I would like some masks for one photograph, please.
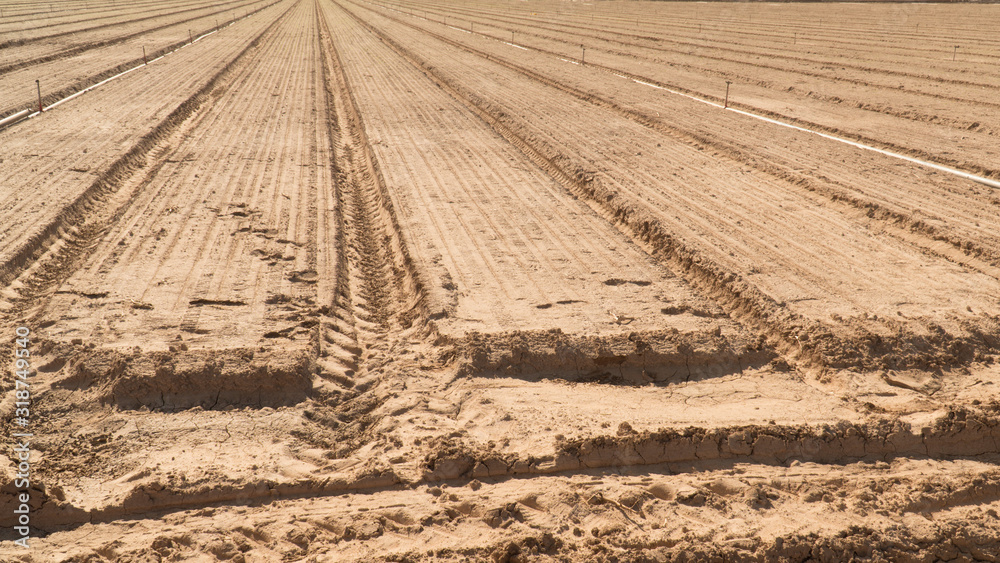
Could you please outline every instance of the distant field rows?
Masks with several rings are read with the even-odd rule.
[[[129,75],[129,80],[111,82],[96,95],[81,97],[76,105],[64,106],[57,111],[15,126],[4,141],[3,176],[18,179],[18,184],[9,184],[0,203],[3,224],[11,226],[0,243],[0,270],[8,281],[30,265],[59,232],[83,221],[88,211],[95,206],[94,198],[102,195],[109,177],[132,165],[127,155],[129,148],[144,135],[155,134],[157,124],[176,111],[216,75],[269,24],[265,18],[250,18],[212,42],[200,42],[157,64]]]
[[[330,0],[0,3],[0,117],[33,105],[39,75],[47,105],[140,63],[142,51],[171,54],[0,131],[0,328],[30,327],[37,486],[31,489],[49,544],[84,545],[66,556],[191,558],[197,548],[221,560],[318,558],[424,560],[438,547],[459,558],[502,559],[520,548],[583,560],[605,546],[646,554],[710,537],[705,552],[779,559],[818,537],[838,541],[861,530],[924,530],[932,521],[979,522],[1000,496],[982,483],[996,474],[1000,330],[1000,195],[988,185],[814,134],[819,131],[996,179],[1000,107],[992,58],[1000,56],[990,5],[859,5],[846,20],[837,5],[815,4],[481,2]],[[908,547],[952,532],[941,527],[898,543]],[[892,498],[849,488],[852,479],[892,491]],[[87,537],[97,528],[124,539],[110,547]],[[730,107],[800,127],[785,127],[722,107],[728,80]],[[13,495],[0,496],[0,522],[11,524]],[[2,459],[0,486],[11,489],[15,465]],[[936,473],[951,477],[957,488],[933,493]],[[0,384],[0,411],[13,405],[10,381]],[[762,514],[777,531],[761,541]],[[192,529],[213,514],[222,522]]]
[[[932,342],[939,327],[951,338],[979,340],[979,333],[995,331],[997,223],[990,192],[977,185],[819,138],[725,112],[546,54],[520,51],[505,43],[369,5],[355,4],[349,9],[414,63],[460,91],[469,102],[506,124],[572,175],[591,177],[610,195],[596,202],[613,215],[632,213],[649,219],[633,219],[617,215],[640,238],[653,223],[669,241],[663,252],[678,244],[715,269],[707,281],[679,255],[674,266],[725,302],[731,313],[750,313],[745,322],[766,322],[778,340],[838,364],[857,352],[854,341],[890,362],[926,361],[929,350],[952,345]],[[951,242],[957,251],[934,251],[942,239]],[[914,179],[919,177],[920,193],[914,193]]]
[[[0,36],[0,95],[3,99],[0,116],[5,116],[26,108],[37,109],[39,88],[43,105],[47,105],[122,71],[142,63],[144,51],[148,60],[184,45],[192,39],[246,16],[268,4],[241,0],[220,4],[177,2],[168,5],[156,4],[158,10],[151,12],[148,6],[135,6],[124,10],[105,8],[106,12],[97,12],[91,20],[89,10],[67,17],[68,22],[27,28],[30,24],[3,24],[15,28]],[[29,17],[25,22],[39,22]]]
[[[579,11],[538,8],[537,16],[515,7],[512,12],[467,11],[455,5],[411,3],[398,5],[412,23],[426,17],[425,24],[452,34],[442,23],[450,15],[449,25],[508,42],[513,31],[515,44],[578,61],[586,47],[588,63],[633,73],[651,80],[722,101],[726,81],[733,81],[731,102],[920,154],[933,159],[993,175],[997,156],[994,139],[1000,128],[997,102],[990,92],[1000,84],[994,69],[1000,46],[984,29],[971,24],[961,34],[969,36],[959,50],[964,56],[953,62],[954,44],[942,45],[956,30],[938,27],[931,6],[905,5],[892,8],[881,24],[876,13],[842,32],[853,39],[849,46],[840,42],[840,35],[820,31],[815,22],[800,29],[795,20],[799,13],[784,14],[778,6],[761,8],[778,24],[765,22],[711,23],[700,34],[686,23],[686,18],[712,21],[712,17],[697,10],[719,10],[694,4],[668,4],[661,10],[635,14],[641,24],[597,12],[598,21],[591,22]],[[897,21],[925,20],[922,34],[895,29]],[[801,37],[792,46],[768,36],[775,28]],[[992,6],[968,7],[988,18]],[[517,57],[529,55],[508,45],[503,51]],[[822,5],[809,8],[823,14]]]

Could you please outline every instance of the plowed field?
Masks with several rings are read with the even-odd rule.
[[[0,395],[5,451],[0,482],[0,559],[7,561],[687,561],[996,560],[1000,555],[1000,194],[997,6],[961,4],[805,4],[303,0],[134,2],[10,0],[0,10],[0,325],[11,352]]]

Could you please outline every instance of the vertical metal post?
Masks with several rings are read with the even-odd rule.
[[[957,56],[957,50],[959,47],[957,44],[955,47],[954,45],[953,57],[953,61],[955,61]]]
[[[146,49],[144,45],[143,48],[143,54],[144,64],[147,65],[148,65],[147,55],[146,54]]]
[[[725,98],[724,109],[728,109],[729,90],[730,88],[731,83],[730,81],[726,81],[726,93]]]
[[[585,48],[582,44],[581,46],[582,52],[581,60],[581,64],[585,64]]]
[[[514,43],[514,32],[512,29],[511,34],[511,43]]]
[[[42,99],[40,91],[40,80],[36,79],[36,85],[38,97],[38,112],[43,112]]]
[[[191,30],[189,28],[189,44],[193,43],[193,35]]]

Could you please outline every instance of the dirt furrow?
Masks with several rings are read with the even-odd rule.
[[[92,38],[85,36],[76,41],[67,49],[62,41],[50,44],[34,46],[30,48],[10,45],[0,47],[5,50],[0,53],[15,62],[0,67],[0,77],[15,70],[28,67],[36,67],[43,63],[77,56],[92,50],[104,48],[120,44],[138,37],[145,37],[175,26],[188,24],[204,19],[218,18],[220,14],[233,15],[231,8],[197,15],[184,19],[175,19],[130,33],[122,33],[122,27],[116,23],[94,29],[114,28],[116,35],[106,38]],[[85,33],[92,30],[81,30],[53,36],[36,38],[38,42],[51,40],[64,35],[71,35],[75,37],[78,33]],[[142,19],[158,19],[159,15]],[[203,7],[189,11],[204,11]],[[226,23],[230,23],[234,18],[230,17]],[[28,42],[34,44],[36,40]]]
[[[739,120],[720,112],[707,119],[688,109],[699,105],[675,97],[673,106],[664,106],[656,93],[640,82],[616,87],[615,83],[621,76],[602,81],[598,72],[568,70],[551,61],[540,60],[536,69],[543,71],[544,75],[495,55],[474,49],[474,53],[503,63],[513,69],[567,91],[580,98],[599,102],[639,122],[668,134],[685,136],[697,144],[729,152],[735,161],[748,163],[766,173],[798,183],[837,202],[843,202],[864,212],[928,237],[924,246],[941,255],[993,275],[1000,255],[997,250],[995,214],[990,211],[999,201],[987,190],[965,182],[955,183],[918,168],[890,185],[893,189],[887,193],[885,179],[872,180],[858,177],[856,170],[859,160],[854,149],[831,147],[849,158],[834,156],[832,165],[829,152],[812,154],[801,151],[801,143],[809,140],[809,133],[795,133],[784,143],[775,143],[773,139],[784,137],[786,133],[771,126],[753,127],[753,132],[767,137],[768,141],[747,136],[744,128],[739,135],[723,138]],[[912,178],[918,174],[929,189],[917,194],[912,193]],[[865,168],[878,169],[881,157],[862,155]],[[934,249],[938,241],[950,244],[954,249]],[[600,90],[593,87],[602,82],[608,85]],[[922,156],[924,152],[902,150]],[[977,266],[978,258],[987,262]],[[913,239],[908,233],[902,238]],[[643,82],[650,79],[638,77]]]
[[[992,560],[997,551],[1000,445],[1000,199],[983,185],[661,89],[682,79],[695,90],[744,73],[737,63],[702,59],[698,53],[786,68],[735,88],[737,101],[850,135],[904,136],[897,145],[912,154],[921,143],[939,159],[989,166],[990,114],[958,145],[970,105],[953,104],[922,125],[938,104],[860,84],[815,95],[805,83],[768,101],[764,87],[802,70],[853,80],[899,65],[894,79],[959,98],[970,88],[946,81],[991,82],[976,73],[1000,44],[985,24],[990,6],[845,5],[441,0],[282,0],[216,34],[0,133],[0,225],[0,327],[30,337],[7,343],[34,368],[0,381],[0,410],[32,434],[0,462],[0,560],[49,561],[559,561]],[[0,7],[0,33],[31,20],[55,33],[109,23],[111,2],[15,0]],[[199,0],[170,0],[122,8],[122,21],[205,7]],[[13,543],[21,502],[30,504],[30,552]],[[868,91],[882,121],[862,126],[866,109],[844,110]],[[952,64],[938,56],[960,42],[970,59]],[[572,53],[576,40],[595,43],[583,65]],[[56,42],[116,33],[107,29],[55,38]],[[24,449],[30,450],[30,484],[20,478]],[[30,388],[30,416],[19,409]]]
[[[115,184],[131,174],[164,131],[162,121],[173,126],[196,105],[189,101],[214,75],[219,73],[265,26],[265,22],[247,23],[239,33],[197,45],[165,64],[144,69],[110,85],[102,92],[103,96],[78,99],[19,127],[17,133],[5,132],[5,147],[9,151],[2,165],[11,181],[3,198],[3,214],[19,219],[6,222],[17,227],[8,230],[0,243],[0,272],[7,283],[27,267],[64,231],[91,211],[96,199],[115,191]],[[152,84],[162,89],[163,97],[153,98],[141,93]],[[91,127],[79,128],[75,121],[82,114],[93,123]],[[153,121],[153,125],[136,130],[134,124]],[[143,137],[133,147],[128,139],[133,136]],[[187,72],[177,72],[176,68],[193,63]],[[48,141],[39,145],[34,141],[41,136]],[[213,51],[212,56],[205,56],[206,49]],[[31,148],[44,145],[45,151]],[[119,128],[113,135],[107,132]]]
[[[109,78],[187,46],[193,37],[198,37],[218,29],[217,22],[208,16],[199,16],[191,20],[169,23],[153,29],[140,31],[130,35],[74,47],[56,55],[29,60],[19,56],[16,63],[7,66],[0,84],[0,91],[8,102],[0,110],[0,115],[12,114],[23,108],[38,109],[38,88],[41,88],[41,104],[45,107]],[[253,11],[249,16],[255,16],[274,4],[270,3]],[[205,20],[196,25],[197,36],[191,29],[192,21]],[[37,89],[32,87],[36,79],[40,81]],[[226,27],[235,22],[226,20]]]
[[[120,40],[137,34],[120,34],[134,24],[147,23],[153,23],[152,31],[162,26],[150,20],[165,19],[173,19],[175,23],[184,23],[198,18],[177,19],[178,16],[187,15],[191,12],[196,12],[220,7],[216,6],[200,6],[167,13],[159,13],[134,19],[125,19],[118,15],[117,21],[86,28],[69,30],[47,35],[42,35],[31,33],[28,37],[0,42],[0,54],[15,59],[23,59],[28,64],[39,55],[27,49],[11,49],[16,47],[44,42],[51,43],[42,47],[50,49],[59,48],[68,42],[54,40],[72,35],[74,40],[83,39],[77,47],[86,47],[93,44],[101,45]],[[89,35],[101,36],[97,31],[114,30],[118,35],[108,38],[102,38],[97,41],[89,40]],[[206,15],[215,15],[222,13],[221,9]],[[0,74],[6,73],[6,67],[0,67]],[[228,4],[235,4],[242,0],[231,0]],[[22,32],[30,32],[35,30],[23,28]],[[229,5],[227,9],[234,7]]]
[[[303,498],[343,497],[360,493],[374,499],[390,496],[401,487],[463,487],[483,480],[513,480],[527,487],[545,480],[587,478],[599,470],[616,469],[627,475],[640,476],[665,470],[696,480],[721,467],[742,466],[760,472],[806,471],[818,465],[880,464],[883,471],[892,466],[947,464],[979,465],[984,477],[973,475],[945,487],[908,489],[909,483],[877,504],[903,512],[933,511],[1000,500],[1000,491],[991,481],[996,440],[1000,437],[1000,420],[984,412],[958,409],[944,413],[937,419],[912,425],[898,420],[874,419],[858,424],[740,426],[710,429],[695,427],[638,432],[625,422],[614,435],[595,435],[584,438],[556,440],[553,453],[548,445],[525,457],[456,440],[441,443],[418,464],[421,471],[410,479],[390,472],[363,476],[354,481],[312,478],[282,483],[234,480],[205,490],[198,484],[176,480],[141,483],[130,489],[122,504],[82,510],[44,491],[35,491],[42,498],[39,513],[54,529],[71,530],[85,523],[105,523],[139,515],[213,507],[224,510],[233,505],[277,497],[293,505]],[[822,486],[809,478],[772,481],[769,485],[784,493],[807,494]],[[683,499],[682,505],[701,506],[712,493],[726,497],[725,490],[711,486],[681,498],[681,491],[667,489],[658,492]],[[874,509],[874,497],[861,496],[854,501]],[[702,500],[691,498],[700,491]]]
[[[887,239],[857,238],[856,220],[821,207],[792,184],[754,178],[771,186],[770,192],[752,188],[706,192],[722,172],[717,163],[704,165],[715,170],[712,177],[680,167],[673,172],[657,170],[666,164],[659,160],[637,159],[633,165],[626,165],[635,155],[663,152],[656,135],[640,142],[647,134],[632,129],[626,138],[634,147],[630,154],[619,145],[598,149],[605,141],[573,126],[589,110],[578,102],[563,100],[542,111],[538,99],[553,99],[552,88],[548,94],[535,93],[536,102],[527,103],[529,84],[509,73],[503,83],[490,76],[465,95],[500,120],[526,132],[520,135],[572,168],[573,174],[596,174],[599,180],[586,183],[591,196],[640,239],[658,241],[654,246],[669,257],[693,280],[696,275],[732,311],[743,311],[748,322],[764,318],[770,334],[779,342],[788,342],[796,353],[825,365],[921,363],[941,354],[952,359],[957,346],[974,346],[968,359],[989,349],[991,325],[992,312],[983,318],[961,312],[966,306],[956,303],[954,315],[967,318],[956,323],[948,316],[909,323],[898,320],[909,317],[897,307],[915,296],[912,290],[891,298],[884,289],[914,278],[908,268],[932,268],[963,283],[996,283],[938,260],[927,261],[921,250]],[[723,233],[711,228],[693,230],[684,223],[708,218],[717,225],[718,218],[729,217],[733,237],[753,246],[753,252],[733,254],[733,242],[708,242]],[[426,45],[434,42],[398,29],[400,36],[438,50],[434,71],[423,65],[423,70],[443,77],[445,61],[467,59],[466,55]],[[842,284],[825,277],[832,274],[826,255],[841,255],[841,272],[852,271],[852,290],[845,293]],[[739,256],[768,255],[767,264],[783,263],[784,276],[741,261]],[[673,162],[699,162],[695,146],[688,149],[670,142],[669,149],[679,152]],[[450,85],[469,83],[479,73],[466,70],[445,80]],[[674,209],[678,201],[697,201],[685,216],[675,220]],[[532,124],[521,123],[514,116],[532,107]],[[724,175],[734,182],[747,181],[746,170]],[[664,183],[660,178],[678,177],[693,188],[676,190],[677,178]],[[755,243],[747,234],[769,231],[773,234]],[[674,203],[645,203],[647,197],[663,198],[665,193]],[[815,245],[823,240],[838,242],[819,253]],[[938,292],[929,284],[915,294],[930,295]],[[592,122],[609,122],[608,114],[598,118],[596,112]],[[865,344],[848,349],[842,348],[845,341]],[[987,298],[978,302],[990,312],[992,306]],[[632,192],[640,199],[614,199]],[[823,233],[809,233],[824,221]],[[885,259],[873,259],[872,253],[888,253]],[[520,84],[518,91],[507,91],[511,82]],[[873,313],[883,321],[864,322]],[[894,264],[899,271],[886,270],[885,263]],[[981,323],[970,334],[968,323]],[[629,166],[628,174],[614,168],[618,166]],[[942,322],[952,327],[939,332]],[[709,253],[706,244],[719,246]],[[834,306],[835,295],[844,302]],[[574,107],[573,119],[565,113]],[[804,266],[815,261],[815,269]],[[762,203],[767,211],[755,208]]]
[[[57,34],[43,35],[40,30],[54,31],[63,35],[94,28],[97,21],[113,20],[126,25],[130,22],[127,18],[139,14],[148,15],[153,7],[159,8],[161,16],[166,9],[189,9],[193,6],[204,6],[203,0],[194,0],[185,2],[174,1],[168,2],[129,2],[127,6],[114,6],[114,4],[99,4],[67,2],[60,3],[61,10],[34,14],[14,14],[9,6],[4,9],[6,13],[0,28],[7,38],[6,44],[22,44],[35,41],[40,37],[51,37]]]
[[[276,30],[240,64],[232,77],[204,96],[214,101],[210,110],[200,112],[167,141],[173,148],[160,155],[164,162],[136,182],[122,188],[122,199],[137,200],[95,248],[95,258],[67,280],[39,314],[58,322],[46,338],[65,343],[77,339],[98,345],[98,351],[87,361],[98,364],[132,347],[132,338],[139,338],[144,354],[182,350],[195,363],[199,352],[220,353],[229,348],[265,351],[276,346],[292,356],[310,351],[315,330],[315,264],[310,264],[307,249],[312,245],[305,217],[315,212],[315,197],[303,176],[318,163],[302,161],[312,153],[301,145],[316,138],[314,130],[291,121],[315,105],[316,86],[308,87],[309,63],[294,68],[263,64],[277,53],[290,53],[297,61],[310,61],[305,45],[289,46],[286,32],[273,40]],[[231,395],[246,391],[222,374],[213,386],[204,386],[191,398],[190,389],[178,388],[172,369],[148,375],[140,357],[123,360],[136,364],[118,380],[105,380],[108,374],[94,373],[94,386],[104,388],[105,399],[124,407],[186,408],[222,393],[221,404],[242,400]],[[245,134],[264,118],[272,123],[257,140],[269,149],[257,158],[248,158],[247,149],[256,152]],[[122,288],[97,299],[79,299],[80,295],[96,295],[110,281]],[[301,395],[309,380],[288,387],[287,392]],[[285,402],[286,392],[271,394],[269,401]],[[244,169],[259,169],[242,183]],[[86,322],[74,322],[88,311]],[[330,190],[329,182],[315,187]],[[232,323],[234,314],[245,320]]]
[[[144,505],[135,486],[195,467],[218,480],[223,466],[231,478],[255,470],[254,459],[276,456],[276,449],[257,440],[277,420],[295,420],[296,414],[270,409],[303,401],[311,393],[317,317],[317,199],[334,190],[329,146],[311,144],[326,139],[325,114],[316,111],[324,94],[315,14],[309,2],[289,6],[190,102],[178,122],[161,128],[142,175],[121,184],[58,254],[43,262],[44,270],[60,272],[43,285],[40,279],[30,280],[36,293],[24,296],[35,308],[32,321],[50,364],[59,367],[38,373],[35,411],[55,415],[44,418],[53,442],[39,441],[38,448],[54,452],[38,470],[51,482],[64,485],[70,497],[50,522],[76,520],[84,507],[97,507],[114,519]],[[61,450],[57,437],[65,424],[92,425],[99,431],[120,412],[131,412],[138,445],[148,424],[175,438],[160,443],[160,452],[171,457],[170,468],[149,464],[150,452],[125,446],[107,472],[125,478],[122,489],[94,496],[72,480],[60,480],[66,468],[88,464],[89,448]],[[205,434],[192,435],[189,417],[168,415],[158,424],[150,410],[170,413],[193,408],[189,413],[206,412]],[[218,465],[220,440],[216,433],[246,441],[222,467]],[[232,416],[232,405],[253,405],[255,412]],[[76,405],[72,417],[54,416],[67,404]],[[115,293],[88,289],[116,282]],[[207,450],[184,445],[191,438]],[[76,273],[63,283],[61,276],[75,269]]]
[[[385,171],[387,184],[397,195],[405,229],[415,237],[428,273],[438,278],[433,284],[453,292],[436,323],[440,331],[461,341],[460,352],[476,358],[474,369],[531,371],[545,369],[600,368],[602,362],[633,366],[645,360],[651,379],[654,366],[672,363],[666,350],[678,344],[668,338],[662,348],[642,353],[642,344],[624,337],[653,330],[674,329],[691,336],[693,346],[717,347],[718,363],[735,366],[748,340],[710,304],[702,301],[674,276],[654,265],[640,250],[607,226],[592,210],[576,202],[532,163],[468,114],[464,106],[432,88],[431,82],[363,33],[353,30],[350,45],[363,44],[370,50],[387,53],[382,58],[393,69],[382,76],[365,69],[366,80],[358,82],[358,99],[371,121],[368,126]],[[553,345],[543,335],[531,336],[531,332],[556,329],[607,336],[607,342],[587,344],[587,336],[578,342],[568,335],[554,338],[567,350],[551,357],[545,351]],[[464,148],[474,130],[476,145],[490,147],[490,152],[474,154]],[[422,129],[398,135],[400,120],[425,124]],[[463,341],[466,333],[506,331],[489,338]],[[509,351],[522,347],[520,368]],[[509,214],[488,214],[487,209],[505,208]],[[389,97],[395,101],[389,107],[374,103]],[[697,365],[712,365],[711,351]],[[747,351],[746,365],[760,360]],[[463,232],[464,245],[449,235]],[[380,108],[393,107],[392,115]]]
[[[111,493],[91,494],[66,477],[66,469],[86,464],[93,451],[87,448],[59,452],[38,469],[49,482],[66,486],[68,502],[52,504],[46,523],[79,523],[92,517],[109,521],[130,514],[272,496],[300,496],[320,483],[286,468],[304,466],[297,427],[316,416],[308,409],[271,409],[305,401],[322,412],[342,408],[343,438],[325,459],[345,456],[366,442],[350,431],[355,421],[381,402],[364,391],[379,386],[380,366],[392,358],[368,358],[399,330],[420,338],[419,301],[407,284],[402,252],[392,250],[392,206],[379,198],[378,169],[351,101],[335,51],[312,3],[300,2],[296,4],[202,94],[208,100],[174,134],[161,140],[143,177],[123,186],[115,204],[122,209],[76,251],[83,266],[46,301],[34,319],[51,365],[61,366],[39,377],[39,412],[54,412],[66,404],[78,405],[72,417],[47,416],[48,435],[57,437],[66,425],[91,420],[97,429],[119,426],[119,413],[129,412],[139,439],[148,424],[164,437],[156,451],[172,460],[167,466],[151,465],[149,451],[124,446],[107,473],[124,485]],[[368,319],[355,342],[326,352],[351,352],[358,369],[356,381],[336,380],[342,388],[312,384],[318,317],[331,315],[330,303],[316,304],[342,284],[332,278],[345,270],[359,295],[339,304]],[[206,494],[156,499],[146,490],[173,479],[177,472],[196,479],[195,472],[219,484]],[[394,481],[333,470],[309,456],[328,494],[352,488],[389,485]],[[324,204],[345,201],[346,234],[316,232],[323,223],[344,230],[333,214]],[[273,461],[276,473],[264,480],[257,460]],[[89,287],[111,283],[120,287],[113,293],[92,292]],[[365,262],[379,244],[383,261]],[[204,430],[192,436],[192,415]],[[316,248],[323,240],[346,246]],[[39,449],[50,450],[54,444],[42,439]],[[233,405],[254,407],[249,411],[232,411]],[[320,262],[332,269],[316,271]]]
[[[994,83],[979,82],[947,76],[951,74],[961,76],[965,74],[948,67],[924,69],[943,72],[944,76],[925,73],[915,73],[900,69],[899,63],[906,59],[887,61],[891,66],[870,66],[854,63],[858,58],[855,54],[838,50],[836,59],[824,59],[789,54],[788,49],[779,49],[770,44],[745,45],[733,42],[730,34],[708,40],[702,39],[679,39],[673,34],[653,38],[635,33],[634,30],[616,31],[604,26],[599,27],[562,22],[557,26],[547,26],[529,18],[521,18],[521,32],[526,27],[548,32],[554,32],[559,35],[528,34],[552,40],[571,47],[567,52],[572,52],[584,40],[598,40],[625,47],[647,48],[676,55],[691,56],[698,50],[696,58],[733,62],[756,67],[778,70],[791,70],[799,74],[820,76],[840,80],[840,76],[832,72],[811,71],[807,68],[843,71],[848,69],[861,72],[870,78],[884,75],[916,79],[916,92],[921,94],[920,87],[927,82],[935,82],[966,86],[975,92],[984,87],[994,87]],[[474,16],[471,21],[480,21],[484,18],[480,12],[450,8],[451,12]],[[773,66],[760,61],[788,60],[790,64]],[[728,53],[730,57],[709,54],[705,51]],[[503,18],[493,18],[506,25],[508,20]],[[859,51],[867,57],[871,54],[870,50]],[[799,63],[806,68],[795,68]],[[572,40],[562,38],[571,35]],[[914,91],[912,86],[905,90]],[[501,26],[506,31],[512,30]]]
[[[247,22],[236,33],[197,45],[161,65],[144,69],[110,85],[102,91],[103,96],[78,99],[19,127],[17,132],[4,131],[6,155],[2,166],[7,177],[17,179],[3,195],[2,213],[10,219],[5,223],[13,226],[0,241],[0,276],[8,283],[27,267],[71,225],[82,220],[100,198],[115,191],[116,184],[132,173],[163,133],[165,123],[175,127],[194,106],[190,99],[250,43],[266,26],[264,21]],[[152,98],[141,93],[149,87],[161,87],[162,97]],[[79,128],[75,121],[81,115],[92,122],[92,128]],[[191,64],[189,71],[181,73],[175,69]],[[134,124],[151,122],[150,126],[136,128]],[[129,137],[143,137],[133,146]],[[48,140],[40,144],[34,141],[41,136]]]
[[[634,49],[623,51],[612,49],[606,53],[588,44],[591,55],[587,61],[590,67],[603,69],[614,75],[625,76],[723,104],[726,79],[735,83],[731,106],[779,119],[814,130],[826,132],[930,161],[969,170],[985,176],[996,175],[993,133],[997,129],[995,111],[980,108],[970,117],[971,110],[955,104],[933,103],[918,99],[907,99],[912,89],[903,94],[882,95],[871,91],[867,79],[858,79],[851,88],[824,88],[822,84],[804,83],[799,77],[785,80],[763,77],[759,72],[749,76],[738,67],[721,70],[687,67],[675,58],[642,57]],[[579,60],[580,51],[577,43],[564,43],[570,47],[560,48],[521,40],[529,49],[555,57]],[[422,25],[433,33],[444,34],[464,43],[476,40],[479,36],[454,31],[428,22]],[[501,57],[510,58],[511,47],[478,42],[478,49],[486,48]],[[827,107],[832,103],[843,107],[832,116]],[[914,120],[911,126],[903,126],[898,117]],[[505,44],[506,38],[489,36]],[[802,95],[819,101],[802,100]],[[906,109],[892,109],[896,103]],[[851,96],[864,101],[851,101]]]
[[[941,131],[958,130],[966,136],[973,132],[995,137],[997,106],[988,98],[978,100],[916,90],[896,82],[878,87],[864,71],[856,78],[759,63],[753,72],[747,72],[745,59],[710,58],[692,51],[667,52],[660,49],[645,50],[642,46],[612,42],[601,49],[587,36],[590,63],[598,62],[618,68],[628,68],[634,73],[657,77],[658,81],[675,89],[695,92],[702,97],[721,100],[721,86],[726,79],[736,84],[740,95],[732,101],[781,115],[843,129],[847,120],[857,131],[852,134],[878,138],[881,143],[893,143],[894,139],[906,138],[908,131],[900,128],[897,118],[940,126]],[[571,53],[579,57],[580,38],[566,39],[556,36],[522,34],[520,44],[560,56]],[[841,109],[836,123],[823,113],[823,107],[832,104]],[[487,30],[479,32],[503,41],[509,40],[505,33],[492,33]],[[936,154],[927,144],[935,138],[927,135],[922,144],[924,153]],[[976,95],[985,86],[973,85],[969,95]],[[972,104],[976,108],[973,116],[962,110]],[[706,58],[719,64],[705,64]],[[535,40],[525,42],[525,35]]]
[[[498,560],[508,559],[608,561],[614,559],[723,558],[735,561],[801,560],[843,557],[901,559],[927,552],[941,559],[987,555],[995,546],[995,522],[992,518],[995,471],[989,464],[970,462],[928,462],[901,460],[890,464],[876,462],[826,466],[808,463],[790,467],[737,466],[712,468],[699,475],[673,474],[669,468],[644,472],[596,473],[448,486],[431,485],[379,494],[355,494],[248,506],[236,511],[198,509],[166,515],[165,520],[146,518],[62,530],[38,541],[43,550],[74,546],[67,552],[80,558],[108,553],[106,537],[116,537],[115,556],[136,558],[152,554],[180,559],[195,557],[211,549],[222,557],[247,553],[270,560],[323,556],[341,561]],[[952,493],[936,478],[941,472],[966,472],[955,484],[956,496],[965,490],[974,505],[948,504]],[[918,512],[898,511],[899,502],[923,499],[947,503]],[[879,521],[879,510],[898,514],[897,521]]]
[[[674,109],[657,103],[658,94],[650,94],[651,90],[645,88],[646,84],[626,86],[637,94],[633,97],[623,97],[621,88],[610,89],[610,84],[607,92],[593,92],[604,95],[600,100],[611,105],[617,111],[626,113],[647,123],[653,123],[661,129],[671,129],[666,124],[682,124],[686,111],[679,111],[672,115],[660,116],[661,111],[665,112]],[[547,60],[543,63],[541,58],[535,68],[539,70],[545,69],[547,77],[541,77],[536,73],[519,64],[511,64],[501,55],[494,54],[495,59],[515,69],[559,87],[565,84],[573,84],[579,89],[571,90],[579,97],[586,97],[588,89],[593,91],[592,85],[603,81],[594,82],[589,75],[581,80],[580,71],[566,71],[558,65],[549,64]],[[898,205],[886,204],[885,200],[877,202],[871,200],[878,195],[871,195],[866,199],[851,201],[867,211],[873,205],[878,206],[880,213],[892,216],[895,221],[906,222],[912,211],[912,205],[904,205],[904,210],[897,210]],[[988,253],[982,244],[976,244],[974,238],[986,238],[995,230],[987,227],[971,238],[967,236],[963,239],[959,239],[955,244],[959,249],[970,250],[978,256]],[[705,137],[712,136],[718,137],[720,131],[728,130],[727,126],[719,124],[700,125],[704,120],[699,120],[686,124],[689,131],[697,130],[704,142],[711,144],[711,141],[704,141]],[[969,225],[978,224],[981,219],[988,220],[989,215],[985,214],[979,217],[965,215],[956,217],[951,221],[953,228],[964,228]],[[670,84],[663,84],[645,76],[631,74],[614,68],[600,67],[612,73],[642,81],[650,84],[671,88]],[[923,151],[897,147],[875,141],[874,144],[932,160],[941,160],[941,156],[930,156]],[[786,151],[782,158],[784,168],[796,169],[803,168],[803,165],[793,163],[802,151]],[[935,240],[945,240],[946,235],[938,232],[928,225],[910,221],[908,226],[917,231],[929,231]],[[761,143],[752,144],[742,140],[737,145],[740,153],[761,152]],[[479,46],[489,48],[485,52],[474,48],[472,51],[490,59],[490,52],[496,53],[496,46],[486,42]],[[986,196],[969,208],[970,212],[981,211],[984,204],[989,205],[995,203]],[[847,188],[836,195],[835,199],[851,200],[849,191],[856,191],[856,188]],[[841,134],[851,138],[857,138],[848,131],[830,130],[833,134]],[[467,35],[452,34],[460,43],[465,44]],[[904,200],[909,197],[908,189],[897,191]],[[819,131],[828,130],[823,127],[815,127],[815,124],[801,123],[804,127],[814,127]],[[562,82],[551,83],[550,78],[557,75]],[[946,198],[954,198],[953,189],[949,189]],[[977,170],[987,174],[992,173],[992,170]],[[633,110],[644,109],[641,116]],[[870,138],[860,140],[872,142]],[[978,165],[972,165],[971,169],[976,169]],[[843,186],[854,185],[847,182]],[[959,163],[960,166],[964,164],[968,167],[968,163]],[[786,121],[796,123],[795,119]],[[560,72],[552,72],[558,68]],[[949,164],[957,164],[954,160]],[[877,193],[877,189],[869,193]],[[615,105],[620,100],[621,105]],[[683,100],[676,100],[685,104]],[[819,168],[817,164],[812,168]],[[741,159],[749,158],[740,156]],[[587,68],[595,66],[591,64]],[[769,112],[757,112],[765,114]],[[780,115],[772,115],[780,118]]]

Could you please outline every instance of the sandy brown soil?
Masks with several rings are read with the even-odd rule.
[[[39,92],[45,106],[159,56],[175,51],[202,36],[224,28],[259,11],[271,3],[238,1],[218,3],[173,1],[152,3],[129,2],[120,7],[107,2],[64,2],[50,4],[8,6],[0,24],[0,117],[10,115],[26,108],[37,110]],[[32,11],[43,6],[43,12]]]
[[[1,118],[32,104],[34,75],[49,76],[48,105],[135,65],[135,48],[166,56],[0,132],[0,328],[9,336],[11,367],[0,388],[6,454],[0,464],[0,561],[927,561],[1000,559],[1000,451],[1000,201],[995,137],[1000,128],[991,5],[477,2],[314,0],[212,3],[194,0],[116,5],[109,1],[0,4]],[[17,426],[14,354],[26,346],[30,353],[30,422]],[[19,484],[14,432],[30,429],[31,485]],[[843,143],[840,138],[979,175],[986,183]],[[21,493],[30,495],[31,548],[17,546],[16,513]],[[19,326],[31,329],[28,343],[14,341]]]

